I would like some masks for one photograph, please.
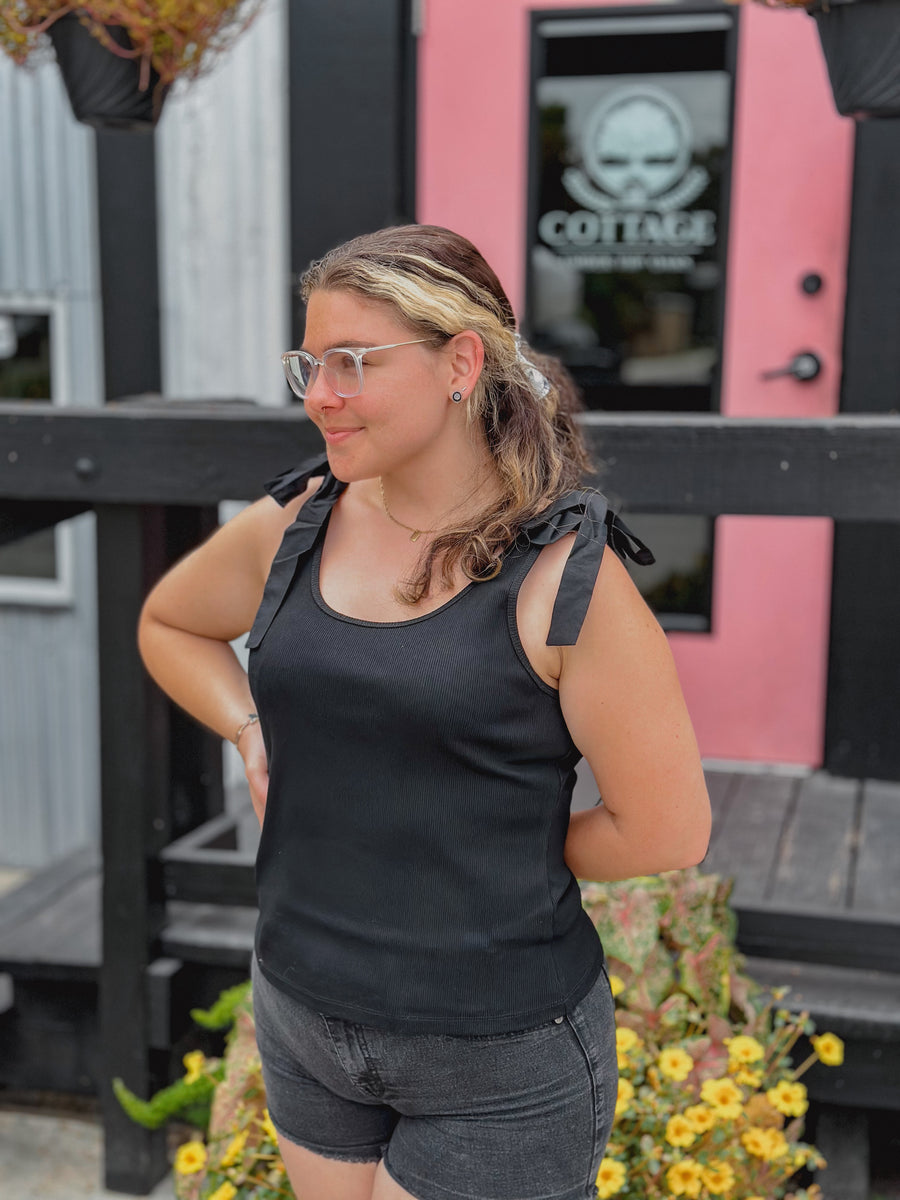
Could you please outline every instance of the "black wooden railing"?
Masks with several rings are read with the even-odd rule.
[[[0,409],[0,543],[91,509],[96,512],[100,680],[104,954],[100,984],[100,1023],[105,1080],[120,1075],[139,1094],[159,1085],[159,1052],[166,1029],[173,963],[158,956],[168,900],[253,904],[252,868],[247,856],[216,847],[215,836],[232,828],[223,816],[215,741],[172,719],[166,704],[144,675],[135,650],[135,626],[147,589],[170,562],[210,529],[219,500],[255,498],[262,479],[320,449],[319,435],[299,410],[261,409],[246,403],[168,404],[141,399],[96,409],[56,409],[48,405],[4,404]],[[729,419],[717,416],[591,414],[583,418],[597,467],[596,484],[628,510],[681,513],[822,516],[851,521],[900,521],[900,418],[875,416],[806,420]],[[115,1190],[146,1192],[165,1169],[163,1139],[130,1123],[105,1087],[106,1184]]]

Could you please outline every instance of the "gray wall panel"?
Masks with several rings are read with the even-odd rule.
[[[269,0],[249,30],[204,78],[168,100],[158,131],[157,170],[160,211],[160,272],[164,392],[180,398],[241,397],[276,405],[286,403],[289,395],[281,370],[280,354],[289,347],[289,297],[286,42],[286,0]]]
[[[60,549],[69,565],[67,596],[52,604],[0,601],[0,865],[40,866],[71,849],[98,839],[99,788],[93,518],[87,514],[60,530]],[[99,405],[102,397],[99,289],[96,266],[93,134],[73,120],[56,67],[51,62],[34,70],[20,70],[4,57],[0,62],[0,175],[4,187],[0,212],[0,305],[31,307],[48,304],[54,314],[54,398],[64,404]]]

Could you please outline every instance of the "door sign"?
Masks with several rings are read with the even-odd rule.
[[[708,170],[693,161],[695,141],[690,115],[677,97],[660,86],[640,83],[620,86],[608,93],[588,114],[580,141],[581,164],[563,167],[560,179],[563,189],[579,207],[573,211],[552,208],[538,217],[538,237],[553,253],[574,266],[594,272],[690,272],[700,255],[707,256],[716,239],[716,211],[690,207],[711,183]]]

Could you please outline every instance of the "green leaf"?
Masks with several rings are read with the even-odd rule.
[[[250,995],[251,984],[249,980],[243,983],[222,992],[211,1008],[207,1010],[197,1008],[190,1010],[190,1017],[201,1027],[212,1030],[220,1030],[231,1026],[236,1018],[237,1011]]]
[[[216,1082],[206,1076],[202,1076],[190,1083],[181,1080],[159,1091],[146,1101],[135,1095],[120,1078],[114,1079],[112,1084],[114,1093],[123,1109],[134,1122],[148,1129],[159,1129],[173,1116],[186,1117],[190,1113],[189,1123],[204,1130],[208,1125],[210,1105]]]
[[[671,991],[675,982],[675,969],[669,952],[661,942],[655,942],[645,960],[640,975],[635,978],[629,989],[629,1003],[631,1007],[652,1011],[658,1010],[661,1004]]]
[[[642,972],[648,959],[657,946],[659,935],[659,901],[650,889],[642,885],[644,881],[629,881],[625,884],[607,885],[601,893],[593,892],[586,907],[596,926],[606,953],[629,967],[637,976]]]
[[[726,1013],[730,1005],[729,976],[729,950],[721,934],[713,933],[705,944],[697,950],[685,950],[679,960],[682,989],[707,1011]]]

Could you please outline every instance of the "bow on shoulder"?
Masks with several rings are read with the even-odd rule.
[[[605,546],[609,544],[619,556],[644,566],[656,561],[648,547],[636,537],[620,518],[610,510],[605,497],[598,492],[585,490],[566,494],[523,527],[523,533],[532,545],[550,545],[571,532],[576,535],[565,565],[553,609],[547,645],[575,645],[586,615]]]

